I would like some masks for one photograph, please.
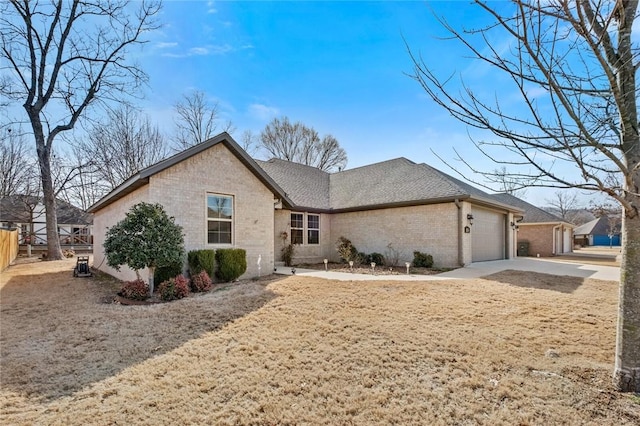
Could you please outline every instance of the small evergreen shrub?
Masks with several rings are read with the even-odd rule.
[[[194,293],[199,292],[205,292],[210,290],[212,286],[212,281],[205,269],[199,273],[192,276],[191,281],[191,289]]]
[[[364,262],[364,263],[368,265],[372,263],[377,263],[375,264],[381,266],[385,264],[385,259],[383,255],[379,253],[375,252],[370,254],[366,255]]]
[[[142,280],[138,279],[133,281],[128,281],[124,283],[120,293],[121,296],[127,299],[136,300],[146,300],[149,296],[149,287],[147,283]]]
[[[414,255],[413,264],[414,267],[418,267],[431,268],[433,265],[433,259],[432,255],[423,253],[418,251],[414,251]]]
[[[161,299],[167,301],[184,298],[188,295],[189,291],[189,280],[181,274],[175,277],[161,283],[158,289]]]
[[[193,250],[188,252],[187,259],[189,267],[189,273],[193,276],[199,274],[202,270],[206,271],[209,276],[213,276],[215,269],[215,251],[211,249],[204,249],[200,250]]]
[[[235,280],[243,274],[247,270],[246,253],[245,249],[218,249],[215,254],[215,258],[217,266],[216,276],[223,281],[228,282]]]
[[[183,273],[183,266],[182,262],[177,262],[170,265],[162,267],[157,267],[154,273],[154,283],[161,283],[166,281],[179,275]]]

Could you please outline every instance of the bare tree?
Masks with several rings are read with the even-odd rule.
[[[107,193],[111,190],[139,171],[166,158],[169,152],[164,138],[157,125],[153,125],[148,117],[130,106],[124,106],[115,110],[109,111],[107,119],[104,123],[94,124],[86,138],[75,146],[77,162],[83,163],[79,156],[83,154],[92,159],[95,167],[87,170],[93,170],[94,180],[98,184],[102,183]],[[85,172],[84,179],[89,178]]]
[[[175,104],[174,108],[177,115],[175,122],[176,130],[175,132],[176,150],[183,150],[194,145],[201,143],[223,131],[231,132],[233,128],[232,122],[228,121],[221,125],[220,121],[219,106],[217,102],[213,103],[208,103],[205,92],[199,91],[195,91],[185,95]]]
[[[527,188],[523,186],[521,182],[513,178],[505,166],[500,167],[502,168],[496,168],[493,172],[485,174],[485,177],[489,183],[498,185],[498,190],[501,192],[507,193],[520,198],[524,197],[527,192]],[[487,188],[491,188],[488,185]]]
[[[19,129],[15,130],[9,127],[5,131],[0,134],[0,197],[23,194],[28,187],[33,186],[32,180],[36,178],[34,168],[30,160],[25,140]]]
[[[341,170],[347,165],[347,154],[340,146],[336,138],[331,135],[326,135],[321,139],[314,129],[306,126],[300,122],[292,123],[285,117],[281,119],[275,118],[265,127],[260,136],[260,146],[272,156],[278,158],[315,167],[325,171]]]
[[[638,127],[636,71],[639,65],[638,46],[633,42],[632,27],[638,12],[638,0],[603,1],[589,0],[513,1],[507,5],[500,3],[490,4],[477,0],[473,5],[491,21],[484,27],[470,30],[454,28],[443,17],[439,20],[455,40],[463,45],[475,60],[501,73],[519,95],[522,108],[505,107],[496,95],[485,97],[462,82],[462,87],[456,86],[452,76],[438,77],[426,61],[410,53],[414,62],[414,77],[432,99],[460,121],[493,135],[493,140],[473,141],[480,150],[499,164],[508,164],[516,170],[511,176],[526,185],[568,188],[602,192],[616,200],[624,208],[624,215],[619,314],[614,375],[615,384],[620,390],[640,392],[640,264],[640,138]],[[565,174],[563,166],[574,168],[575,175]],[[501,80],[501,88],[508,84]]]
[[[11,0],[0,4],[1,49],[0,56],[3,61],[3,72],[9,73],[11,81],[0,86],[3,95],[22,104],[33,132],[37,154],[47,219],[48,259],[62,259],[62,254],[57,227],[56,200],[51,171],[51,153],[54,142],[61,133],[72,129],[83,116],[89,106],[101,102],[109,102],[135,92],[146,79],[144,72],[126,59],[127,49],[140,43],[143,34],[157,27],[154,18],[161,8],[160,3],[139,2],[136,12],[125,0],[111,0],[106,2],[58,0],[43,2]]]
[[[250,130],[246,130],[241,134],[240,143],[243,149],[251,156],[255,156],[259,148],[259,141],[257,136]]]
[[[554,197],[546,200],[547,204],[555,214],[557,214],[563,219],[574,224],[574,216],[579,208],[578,203],[577,194],[569,191],[554,191]]]

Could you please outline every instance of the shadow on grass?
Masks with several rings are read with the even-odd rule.
[[[141,306],[125,306],[106,302],[112,300],[121,285],[117,280],[101,275],[91,278],[74,278],[69,271],[29,275],[21,275],[10,278],[0,290],[0,370],[2,374],[2,392],[28,396],[32,399],[47,401],[70,395],[81,389],[115,375],[130,367],[179,347],[189,341],[220,329],[230,322],[259,309],[278,296],[267,288],[268,284],[282,278],[268,277],[254,281],[245,281],[224,287],[219,291],[195,295],[169,303]]]
[[[495,281],[519,287],[548,290],[555,291],[568,294],[572,293],[584,283],[584,278],[580,277],[554,275],[528,271],[510,270],[505,270],[500,272],[482,277],[483,279]]]

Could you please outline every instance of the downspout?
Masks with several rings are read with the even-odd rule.
[[[458,246],[458,263],[460,266],[464,266],[463,261],[463,244],[462,246],[463,241],[462,224],[462,207],[460,201],[456,198],[454,201],[454,203],[458,209],[458,216],[457,214],[458,220],[457,232]]]

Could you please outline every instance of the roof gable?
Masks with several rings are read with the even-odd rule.
[[[574,235],[608,235],[610,229],[609,218],[606,216],[601,216],[574,229]],[[613,230],[616,234],[620,233],[621,227],[621,223],[616,223]]]
[[[280,186],[234,141],[228,133],[224,132],[206,141],[185,150],[140,171],[128,179],[88,209],[92,213],[97,211],[141,187],[147,184],[152,176],[202,152],[218,144],[222,144],[231,152],[268,188],[277,196],[280,197],[285,205],[290,206],[292,203]]]

